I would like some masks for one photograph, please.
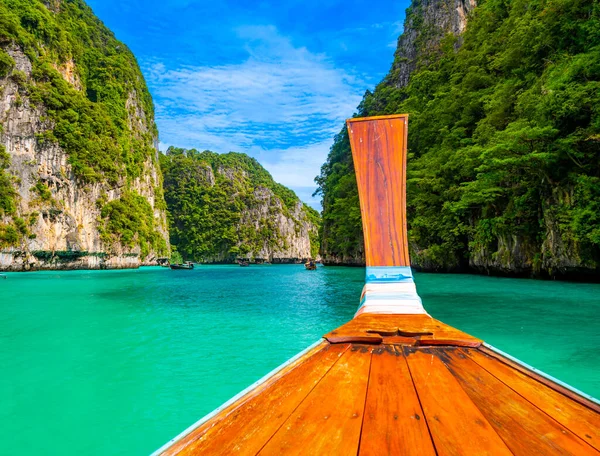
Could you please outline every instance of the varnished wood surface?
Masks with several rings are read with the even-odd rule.
[[[179,454],[192,454],[199,453],[219,455],[227,455],[231,454],[250,455],[257,454],[283,424],[286,419],[306,397],[332,367],[337,363],[349,346],[345,345],[335,346],[331,345],[324,348],[290,371],[271,386],[265,389],[264,394],[254,395],[228,413],[224,413],[222,419],[218,424],[205,426],[188,439],[188,443]],[[232,431],[241,437],[235,440],[229,439]]]
[[[354,346],[346,352],[323,379],[289,417],[259,454],[264,455],[304,455],[308,452],[317,455],[356,455],[360,437],[370,368],[371,347]]]
[[[376,344],[387,343],[391,344],[398,343],[406,345],[450,345],[476,347],[481,344],[481,340],[443,323],[426,314],[403,315],[391,314],[361,314],[342,326],[324,336],[330,343],[365,343]]]
[[[397,339],[395,343],[368,344],[330,344],[325,342],[174,444],[163,454],[242,455],[298,455],[302,454],[353,455],[600,455],[597,444],[600,426],[600,414],[558,390],[558,385],[539,382],[536,378],[485,353],[485,347],[439,346],[417,346]],[[415,324],[411,328],[415,333],[420,327]]]
[[[600,421],[597,412],[575,401],[565,401],[562,394],[529,376],[479,351],[471,351],[469,352],[461,352],[506,385],[510,385],[513,390],[536,407],[541,410],[575,434],[582,440],[593,446],[596,450],[600,450]]]
[[[528,456],[532,454],[543,456],[559,455],[597,455],[598,451],[578,437],[568,428],[562,425],[542,410],[515,391],[513,379],[507,384],[484,369],[459,350],[454,349],[443,351],[436,349],[430,349],[434,356],[444,360],[444,362],[471,399],[491,423],[496,431],[515,455]],[[564,397],[566,407],[570,400]]]
[[[436,351],[410,348],[406,347],[404,351],[431,433],[438,455],[442,456],[447,455],[485,455],[510,456],[511,452],[478,407],[469,397],[453,374],[444,366],[440,358],[435,355]]]
[[[524,366],[509,359],[483,345],[479,348],[481,352],[491,357],[532,378],[538,382],[581,404],[599,414],[600,414],[600,405],[582,396],[563,386],[556,383],[551,380],[528,369]]]
[[[369,118],[350,119],[347,122],[358,186],[365,242],[366,266],[410,266],[407,238],[406,196],[407,114]]]
[[[324,342],[318,345],[303,356],[287,366],[234,403],[224,409],[212,419],[203,423],[183,438],[177,441],[161,454],[165,455],[206,453],[202,448],[202,440],[207,440],[206,436],[207,432],[214,428],[219,428],[219,432],[226,430],[232,420],[226,422],[227,418],[235,418],[247,403],[254,400],[264,400],[273,389],[280,389],[276,386],[284,377],[286,382],[290,381],[288,374],[294,373],[292,377],[301,377],[301,385],[306,380],[302,375],[298,376],[296,369],[303,370],[307,367],[310,369],[312,364],[321,365],[321,369],[327,369],[350,345],[341,345],[335,352],[330,352],[332,346]],[[305,366],[308,360],[311,360],[310,366]],[[334,353],[333,359],[329,358],[331,353]],[[284,386],[283,392],[289,387]]]
[[[401,351],[392,345],[385,345],[374,349],[372,353],[371,366],[366,403],[366,407],[359,452],[359,456],[382,456],[386,455],[423,456],[435,456],[435,451],[421,405],[406,360]]]

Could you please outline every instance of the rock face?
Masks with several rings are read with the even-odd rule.
[[[405,32],[400,38],[392,70],[374,90],[367,92],[358,108],[358,117],[409,113],[407,201],[409,243],[413,267],[426,271],[455,271],[502,275],[599,281],[600,277],[600,175],[598,164],[599,106],[600,56],[597,47],[597,17],[588,13],[590,4],[550,2],[528,3],[525,15],[519,2],[473,2],[430,0],[414,0],[406,15]],[[356,183],[347,132],[344,128],[337,137],[317,179],[323,199],[322,255],[327,264],[364,264]],[[541,42],[553,44],[537,46]]]
[[[92,14],[81,2],[53,2],[51,7],[35,0],[21,9],[0,11],[16,19],[27,14],[38,14],[37,26],[0,31],[0,52],[9,64],[5,74],[0,74],[0,142],[7,156],[8,168],[4,170],[3,193],[9,194],[13,203],[0,208],[0,270],[99,268],[126,268],[153,263],[156,257],[168,254],[168,240],[165,205],[161,190],[162,178],[158,164],[157,137],[152,112],[147,109],[147,91],[141,94],[137,89],[146,87],[133,57]],[[108,60],[105,47],[113,47],[126,60],[137,80],[131,85],[125,79],[118,88],[122,91],[109,102],[121,108],[123,114],[106,115],[109,100],[100,101],[94,87],[98,82],[94,65],[89,63],[88,52],[95,52]],[[92,29],[89,33],[106,35],[108,39],[100,44],[88,43],[86,48],[63,53],[63,57],[57,57],[50,44],[40,41],[24,46],[22,38],[33,36],[37,27],[54,27],[69,35],[72,31],[63,27],[64,20],[74,18]],[[108,158],[113,169],[110,175],[97,164],[109,154],[103,147],[104,141],[112,146],[121,143],[115,159]],[[128,214],[114,210],[115,206],[128,200],[136,201],[135,210]],[[109,133],[100,130],[85,116],[97,116]],[[96,144],[76,143],[78,134],[91,136]],[[108,64],[104,67],[108,75],[117,69]],[[88,163],[82,170],[80,157],[85,155]],[[118,215],[132,220],[118,220]],[[122,126],[115,126],[121,120]]]
[[[292,191],[274,182],[269,173],[254,159],[244,154],[230,153],[221,155],[207,151],[201,153],[196,151],[171,148],[161,158],[161,165],[165,178],[165,197],[169,208],[171,240],[184,259],[208,263],[230,263],[240,259],[261,262],[266,261],[274,263],[295,263],[318,256],[318,213],[302,203]]]
[[[258,233],[265,228],[273,231],[272,236],[266,236],[247,252],[239,254],[252,259],[260,259],[276,263],[293,263],[302,261],[313,257],[311,246],[311,236],[316,241],[318,229],[316,225],[309,220],[304,205],[299,201],[289,210],[284,210],[284,203],[269,188],[258,186],[253,190],[253,204],[243,209],[240,221],[240,226],[248,227]],[[318,247],[313,250],[318,251]]]
[[[578,243],[564,235],[564,231],[555,212],[555,208],[560,206],[564,197],[573,199],[573,195],[560,195],[556,192],[553,196],[545,201],[542,207],[543,216],[540,222],[543,232],[543,239],[541,246],[534,244],[530,238],[516,235],[508,236],[499,236],[491,246],[478,246],[471,248],[468,268],[486,274],[529,277],[533,275],[591,281],[598,281],[600,269],[597,258],[592,256]]]
[[[323,222],[321,238],[321,255],[325,265],[365,266],[364,245],[353,165],[346,131],[344,129],[336,138],[332,151],[325,166],[326,173],[316,179],[320,182],[323,198]],[[427,66],[429,60],[435,57],[442,39],[449,34],[459,37],[454,46],[460,46],[460,35],[466,28],[467,16],[476,6],[476,0],[413,0],[406,12],[403,32],[399,38],[394,60],[390,71],[380,85],[400,89],[407,85],[411,75],[416,69]],[[354,203],[346,204],[352,207],[355,216],[347,217],[348,208],[337,210],[338,201],[354,199]],[[381,110],[380,114],[389,113],[384,102],[373,101],[373,110]],[[334,185],[330,185],[334,167],[338,169],[339,178],[334,179]],[[340,180],[344,179],[353,181],[340,184]],[[342,188],[339,194],[332,187]],[[340,217],[344,217],[345,221],[339,222]],[[366,97],[373,94],[368,90]]]
[[[468,14],[476,7],[476,0],[414,0],[407,11],[403,34],[399,38],[394,62],[388,78],[390,83],[399,88],[407,85],[411,74],[418,66],[425,65],[441,39],[447,34],[459,36],[465,29]],[[457,46],[461,44],[459,39]]]

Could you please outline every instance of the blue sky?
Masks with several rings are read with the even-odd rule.
[[[319,209],[319,202],[311,196],[315,188],[314,179],[345,119],[352,116],[366,89],[374,87],[389,70],[409,1],[325,0],[236,1],[224,0],[87,0],[95,13],[137,56],[154,99],[162,150],[171,145],[202,150],[245,152],[259,160],[279,182],[294,189],[305,202]]]

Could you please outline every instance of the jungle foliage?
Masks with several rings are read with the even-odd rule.
[[[219,154],[209,151],[200,152],[194,149],[188,150],[172,147],[160,158],[161,168],[164,178],[164,191],[168,208],[171,242],[186,260],[205,261],[231,261],[238,257],[254,256],[264,247],[275,249],[285,245],[285,240],[282,236],[276,222],[277,215],[282,215],[294,218],[299,230],[302,223],[313,223],[316,227],[319,222],[319,215],[315,210],[304,205],[298,217],[297,206],[300,201],[293,191],[275,182],[271,176],[254,158],[238,153]],[[259,220],[247,220],[243,214],[268,204],[267,214]],[[318,240],[315,234],[316,248],[318,252]]]
[[[592,0],[484,0],[478,3],[462,37],[446,36],[435,49],[429,49],[429,59],[413,73],[406,88],[395,83],[393,70],[373,92],[367,92],[357,112],[361,116],[409,112],[409,161],[408,178],[409,235],[414,263],[430,269],[453,269],[465,266],[481,253],[510,270],[515,255],[524,255],[532,271],[552,272],[554,266],[567,262],[597,269],[600,258],[600,3]],[[317,180],[323,198],[324,220],[322,244],[326,254],[340,257],[360,254],[362,240],[357,191],[347,133],[344,128],[337,138]],[[419,0],[414,0],[408,15],[418,10]]]
[[[152,100],[136,60],[127,47],[116,39],[111,31],[105,27],[83,0],[58,1],[26,0],[3,0],[0,4],[0,46],[4,49],[0,54],[0,77],[9,73],[15,62],[5,51],[12,46],[20,48],[32,63],[32,78],[14,69],[13,78],[19,83],[22,96],[44,107],[54,127],[38,140],[57,142],[69,155],[69,160],[77,177],[86,182],[105,181],[116,183],[125,177],[134,179],[142,174],[144,161],[153,157],[153,140],[156,135]],[[138,132],[129,127],[134,111],[132,100],[140,104],[149,132]],[[58,70],[71,71],[78,88],[65,80]]]
[[[103,208],[104,239],[120,240],[129,247],[139,240],[142,253],[159,244],[157,231],[150,232],[154,222],[147,217],[152,213],[148,202],[144,203],[130,189],[134,179],[143,177],[148,162],[156,161],[154,111],[152,99],[134,56],[93,13],[83,0],[1,0],[0,5],[0,76],[17,84],[19,92],[14,103],[17,107],[26,103],[40,112],[40,123],[48,129],[36,136],[39,146],[55,142],[67,153],[77,185],[100,184],[107,188],[122,187],[125,193],[120,200],[110,203]],[[16,206],[12,181],[5,167],[0,168],[0,214],[14,215]],[[50,190],[44,183],[38,183],[31,190],[41,202],[53,203]],[[11,233],[17,228],[11,221],[3,230],[9,234],[0,236],[4,246],[17,245],[20,239]],[[13,55],[23,52],[31,63],[31,73],[18,70]],[[156,195],[157,207],[165,206],[160,190]],[[129,211],[129,220],[123,220],[123,210]],[[0,164],[4,163],[4,150],[0,150]]]
[[[0,144],[0,217],[7,215],[12,215],[16,212],[15,199],[15,192],[12,183],[12,178],[8,172],[6,171],[10,164],[10,157],[4,146]]]
[[[13,176],[7,170],[10,165],[10,156],[6,151],[4,145],[0,144],[0,249],[5,247],[17,245],[23,236],[14,220],[3,222],[1,221],[16,214],[16,193],[13,184]]]
[[[156,229],[155,224],[154,212],[147,199],[132,191],[124,193],[121,197],[104,205],[101,212],[103,223],[100,228],[101,238],[106,244],[111,245],[116,243],[129,248],[140,247],[140,255],[143,259],[151,252],[162,254],[167,252],[166,241]]]

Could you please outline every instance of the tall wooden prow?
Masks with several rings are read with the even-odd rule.
[[[365,243],[366,262],[368,267],[410,267],[407,237],[406,200],[407,128],[408,115],[396,115],[394,116],[349,119],[347,123],[359,193]]]
[[[347,121],[359,193],[365,243],[366,273],[366,281],[358,313],[421,314],[425,312],[416,291],[411,272],[407,235],[406,198],[407,130],[408,118],[407,114],[382,117],[351,119]]]
[[[406,221],[406,159],[407,115],[390,116],[349,120],[348,125],[361,203],[367,264],[366,281],[358,311],[353,319],[284,364],[167,443],[155,454],[258,455],[495,455],[600,455],[600,405],[596,400],[532,368],[467,334],[436,320],[426,313],[417,294],[409,262]]]

